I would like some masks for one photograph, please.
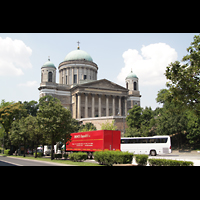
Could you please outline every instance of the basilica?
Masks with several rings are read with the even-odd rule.
[[[125,119],[128,113],[128,110],[132,108],[135,104],[140,105],[140,100],[139,81],[137,76],[132,71],[127,76],[125,80],[126,87],[121,86],[106,79],[97,80],[98,66],[93,60],[91,56],[86,52],[80,49],[79,44],[77,49],[68,53],[62,62],[58,65],[59,79],[59,83],[56,83],[56,74],[57,68],[50,60],[50,58],[45,62],[41,68],[41,80],[40,87],[38,88],[40,97],[47,95],[51,95],[59,99],[65,108],[69,108],[72,114],[72,117],[84,124],[91,121],[99,130],[101,127],[101,123],[105,123],[107,121],[115,120],[115,124],[123,133],[126,127]]]

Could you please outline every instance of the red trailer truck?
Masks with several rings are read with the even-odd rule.
[[[104,130],[100,130],[98,131],[81,132],[77,133],[71,133],[71,139],[70,143],[66,143],[66,151],[69,152],[77,152],[79,151],[88,153],[88,157],[92,157],[93,152],[97,151],[108,150],[112,150],[117,151],[115,150],[120,150],[120,143],[121,133],[120,131]]]

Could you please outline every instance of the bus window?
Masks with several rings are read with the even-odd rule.
[[[160,138],[160,143],[167,143],[167,139],[169,138]]]
[[[149,139],[149,143],[156,143],[156,140],[154,139]]]
[[[156,143],[160,143],[160,138],[156,138]]]

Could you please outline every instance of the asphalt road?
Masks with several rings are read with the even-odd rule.
[[[71,165],[63,164],[47,162],[45,161],[39,161],[26,159],[20,158],[6,157],[0,156],[0,166],[73,166]]]

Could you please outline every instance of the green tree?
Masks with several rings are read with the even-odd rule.
[[[27,114],[34,116],[38,115],[37,114],[38,108],[39,110],[39,105],[37,101],[35,101],[33,100],[28,102],[26,101],[23,102],[23,107],[27,110]]]
[[[37,117],[30,115],[25,119],[25,123],[28,133],[29,131],[30,138],[31,140],[34,144],[36,151],[37,152],[37,148],[39,144],[43,143],[43,141],[45,138],[43,137],[43,133],[40,131],[39,126],[39,122]],[[35,158],[37,157],[37,153],[36,152],[35,154]]]
[[[181,145],[181,138],[185,136],[184,135],[187,129],[187,121],[188,123],[186,112],[183,111],[180,105],[175,103],[172,99],[168,98],[170,95],[170,90],[163,89],[159,91],[156,99],[158,103],[163,103],[163,108],[159,109],[159,113],[157,117],[156,118],[156,134],[159,135],[175,135],[175,138],[176,136],[178,143],[178,147],[180,143],[180,147]]]
[[[18,102],[19,103],[5,104],[0,109],[0,122],[3,126],[5,131],[5,141],[4,143],[6,148],[11,148],[11,140],[8,138],[10,138],[9,131],[11,128],[11,124],[12,126],[13,121],[17,120],[24,116],[27,116],[27,112],[26,109],[23,108],[23,104],[21,104]],[[11,152],[12,154],[12,149]]]
[[[93,123],[89,122],[90,123],[82,124],[80,127],[79,132],[93,131],[97,130]]]
[[[21,130],[20,129],[19,120],[15,120],[12,124],[11,126],[10,133],[10,138],[12,142],[12,144],[19,147],[20,145],[21,143],[22,145],[23,139],[20,134]]]
[[[168,89],[169,87],[170,94],[168,98],[177,105],[179,105],[183,110],[183,107],[186,111],[188,109],[193,110],[196,114],[196,115],[200,116],[200,61],[200,35],[194,35],[194,41],[190,44],[192,45],[187,48],[188,55],[184,56],[182,60],[185,64],[181,64],[178,60],[168,66],[165,73],[166,77],[169,81],[167,84]]]
[[[54,157],[53,154],[54,144],[57,142],[61,141],[66,138],[70,139],[70,134],[67,130],[71,128],[71,114],[69,110],[64,108],[61,103],[58,99],[48,95],[41,98],[40,97],[39,104],[39,110],[37,114],[37,118],[41,122],[39,123],[40,129],[45,136],[47,140],[51,145],[51,159],[52,161]]]
[[[115,121],[114,119],[111,123],[107,120],[106,122],[101,124],[101,130],[117,130],[117,126],[115,126]]]
[[[137,105],[136,104],[133,108],[128,111],[129,114],[126,119],[127,121],[128,129],[127,127],[125,136],[130,137],[143,136],[147,136],[154,135],[155,133],[155,129],[153,128],[155,125],[154,113],[153,112],[151,108],[152,107],[145,107],[145,109],[144,109]]]
[[[125,132],[124,137],[140,137],[144,135],[140,132],[140,130],[134,127],[128,127],[126,130],[126,134]]]
[[[200,118],[192,111],[188,111],[190,112],[187,112],[188,123],[187,124],[187,139],[189,139],[190,144],[193,144],[194,145],[199,143],[200,141]]]
[[[133,108],[128,111],[129,114],[128,115],[126,118],[127,123],[128,127],[133,128],[141,129],[140,128],[142,120],[141,117],[142,112],[142,108],[140,106],[136,105],[134,105]]]

